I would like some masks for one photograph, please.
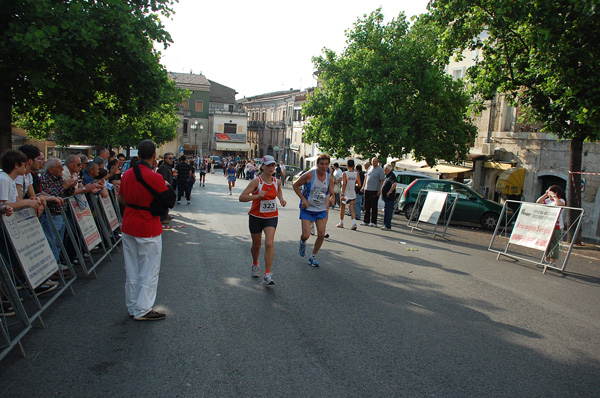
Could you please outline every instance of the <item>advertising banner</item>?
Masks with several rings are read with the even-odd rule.
[[[101,243],[101,238],[86,198],[82,195],[82,202],[85,203],[85,208],[80,207],[75,199],[76,198],[69,198],[69,203],[72,210],[76,217],[75,218],[81,233],[85,240],[88,250],[92,250],[96,246]]]
[[[25,208],[16,211],[10,216],[2,216],[2,218],[16,254],[22,266],[24,272],[32,288],[36,288],[49,278],[50,276],[58,271],[58,267],[53,254],[34,209],[30,208]]]
[[[522,203],[520,210],[508,243],[545,251],[548,246],[558,218],[561,210],[561,207],[549,207],[532,203]]]
[[[111,231],[115,231],[120,225],[113,205],[110,196],[105,198],[99,197],[101,203],[107,220]]]
[[[432,191],[428,191],[423,207],[419,216],[419,221],[428,223],[433,224],[437,224],[447,198],[447,193],[441,192]]]

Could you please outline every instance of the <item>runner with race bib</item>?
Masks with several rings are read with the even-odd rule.
[[[277,198],[282,206],[285,207],[287,202],[283,199],[281,188],[281,181],[274,177],[275,167],[276,162],[273,157],[268,155],[263,157],[263,162],[261,166],[262,175],[252,180],[239,197],[239,202],[253,202],[249,214],[249,227],[252,239],[252,243],[251,252],[253,261],[251,271],[252,277],[260,277],[258,259],[262,242],[262,236],[263,230],[265,235],[265,251],[264,255],[265,267],[265,274],[263,280],[265,285],[272,285],[274,284],[271,274],[271,270],[274,253],[274,238],[278,220]]]

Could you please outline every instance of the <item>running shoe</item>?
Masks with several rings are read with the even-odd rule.
[[[299,252],[300,256],[304,257],[305,255],[306,247],[306,243],[301,240],[300,239]]]
[[[326,232],[325,236],[323,237],[328,238],[330,237],[329,233]]]
[[[315,234],[315,229],[314,224],[311,224],[310,230],[310,234],[314,236]]]
[[[313,267],[319,267],[319,263],[314,256],[310,256],[308,260],[308,264],[309,264]]]
[[[377,224],[375,223],[371,223],[371,225],[369,226],[377,228]]]
[[[190,205],[191,201],[189,200],[187,200],[187,204]]]
[[[179,199],[176,203],[176,204],[181,205],[181,201]]]
[[[343,223],[341,222],[337,224],[336,227],[340,228],[344,228]]]
[[[369,226],[369,224],[364,222],[360,223],[361,226]]]
[[[272,280],[271,273],[266,273],[263,279],[263,283],[266,285],[274,285],[274,281]]]
[[[357,225],[355,224],[353,224],[351,228],[351,230],[357,230]]]
[[[258,278],[260,275],[259,270],[259,266],[257,265],[252,265],[252,269],[251,276],[254,278]]]

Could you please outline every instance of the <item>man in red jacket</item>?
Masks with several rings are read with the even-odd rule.
[[[162,320],[167,316],[152,309],[156,298],[162,250],[162,225],[159,216],[153,216],[150,211],[139,207],[149,208],[151,202],[155,199],[153,194],[137,180],[132,167],[124,173],[118,195],[119,201],[127,206],[124,211],[122,227],[124,259],[126,272],[126,281],[125,288],[126,304],[129,314],[137,321]],[[169,189],[166,185],[164,178],[153,171],[152,166],[156,157],[156,144],[149,140],[144,140],[138,145],[139,167],[143,180],[159,193]]]

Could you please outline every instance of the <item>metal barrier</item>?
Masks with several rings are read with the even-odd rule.
[[[411,212],[407,226],[411,227],[411,234],[415,230],[431,234],[435,237],[440,236],[445,239],[447,239],[445,236],[450,222],[455,209],[458,197],[458,193],[451,193],[427,190],[420,190]],[[434,225],[433,230],[424,229],[420,227],[420,223],[430,224]],[[443,231],[441,234],[437,232],[440,223],[443,227]]]
[[[543,204],[507,200],[504,204],[500,219],[497,225],[487,250],[497,253],[497,260],[503,256],[532,263],[544,268],[544,275],[548,269],[552,269],[564,272],[574,243],[570,242],[564,255],[564,259],[560,265],[546,262],[545,259],[551,251],[557,250],[559,258],[561,253],[560,244],[569,233],[573,230],[573,236],[577,236],[585,210],[579,208],[551,206]],[[559,220],[568,209],[579,213],[574,222],[562,229],[558,228]],[[510,220],[502,226],[500,222],[506,214],[513,212]],[[503,239],[507,240],[503,249],[494,247],[497,242]],[[541,250],[541,258],[537,259]],[[553,238],[554,234],[558,239]]]
[[[42,313],[50,306],[69,288],[74,296],[72,285],[78,275],[50,210],[46,208],[47,225],[44,229],[33,209],[25,208],[14,211],[14,215],[1,217],[0,228],[0,288],[3,297],[0,306],[3,315],[8,313],[11,306],[15,316],[0,316],[0,360],[6,356],[15,346],[19,347],[21,355],[25,355],[21,340],[32,327],[33,321],[38,320],[44,328]],[[82,196],[65,198],[66,205],[59,210],[65,224],[65,236],[71,240],[82,271],[86,276],[93,272],[97,278],[95,269],[114,249],[118,249],[121,238],[118,230],[122,224],[119,211],[115,210],[115,196],[111,191],[106,199],[96,195],[86,198]],[[58,274],[58,287],[47,294],[39,295],[34,291],[54,274]],[[66,266],[59,265],[56,261],[47,237],[60,237],[55,240],[58,244]],[[93,253],[95,248],[99,249],[101,253]],[[92,213],[90,202],[95,209]]]

